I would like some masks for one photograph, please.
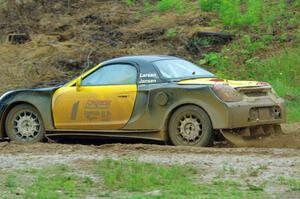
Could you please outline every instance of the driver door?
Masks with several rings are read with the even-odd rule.
[[[112,130],[121,129],[127,123],[131,116],[134,107],[137,91],[136,78],[137,80],[137,70],[134,66],[127,64],[114,64],[101,67],[85,77],[81,82],[81,86],[77,89],[75,85],[63,87],[59,89],[54,93],[52,106],[55,128],[63,130],[63,129],[86,130]]]

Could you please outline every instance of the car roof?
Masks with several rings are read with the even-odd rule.
[[[133,56],[125,56],[111,59],[106,61],[102,63],[104,64],[108,64],[118,62],[138,62],[136,63],[143,62],[152,62],[160,60],[175,59],[181,59],[179,58],[174,56],[162,55],[137,55]]]

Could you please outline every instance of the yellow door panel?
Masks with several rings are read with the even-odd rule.
[[[122,128],[127,123],[131,116],[134,107],[137,90],[137,85],[106,85],[104,86],[82,86],[78,92],[75,86],[69,87],[63,87],[57,90],[54,94],[52,104],[54,122],[56,129],[93,130],[113,130]]]

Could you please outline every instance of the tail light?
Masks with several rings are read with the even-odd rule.
[[[235,102],[242,101],[243,97],[244,96],[232,87],[228,85],[224,84],[215,84],[212,88],[212,89],[215,93],[222,101],[229,102]]]
[[[259,86],[271,86],[269,83],[265,82],[257,82],[256,85]]]

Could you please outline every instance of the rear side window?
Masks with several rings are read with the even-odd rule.
[[[82,85],[85,86],[106,85],[121,85],[136,84],[137,75],[137,71],[135,67],[131,65],[127,64],[112,64],[114,65],[110,65],[102,67],[97,70],[83,79],[82,81]]]
[[[198,66],[192,63],[185,60],[177,59],[173,59],[175,60],[162,60],[154,62],[154,63],[159,71],[163,77],[169,79],[173,79],[193,77],[214,77],[214,75],[213,74]]]

